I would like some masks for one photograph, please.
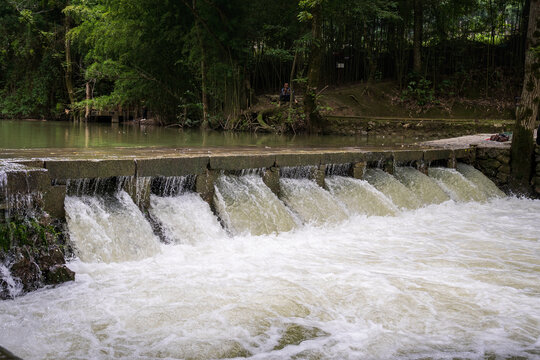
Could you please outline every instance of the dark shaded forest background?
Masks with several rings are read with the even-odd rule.
[[[521,92],[529,4],[524,0],[407,0],[393,1],[371,0],[253,0],[249,1],[231,0],[1,0],[0,5],[0,117],[62,119],[86,116],[89,109],[98,110],[117,108],[150,109],[160,122],[196,127],[235,128],[243,112],[255,103],[259,94],[278,92],[283,83],[291,80],[296,93],[317,96],[315,89],[359,83],[392,82],[404,98],[412,99],[422,105],[444,97],[456,97],[510,101]]]

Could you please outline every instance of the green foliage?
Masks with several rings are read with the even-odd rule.
[[[411,64],[414,5],[413,0],[341,0],[273,0],[183,0],[177,1],[125,0],[7,0],[0,3],[0,117],[31,117],[58,118],[70,105],[75,114],[85,109],[102,110],[146,106],[164,122],[172,122],[189,127],[200,126],[203,115],[203,91],[206,96],[205,108],[211,127],[232,129],[251,128],[251,122],[241,117],[253,103],[254,94],[278,91],[284,82],[290,81],[292,63],[296,60],[294,87],[298,94],[313,99],[313,93],[306,94],[313,47],[320,49],[321,62],[315,62],[320,84],[330,85],[391,78],[407,84],[402,99],[423,106],[435,104],[440,95],[463,95],[465,86],[488,93],[489,88],[503,88],[507,77],[520,78],[523,55],[523,27],[524,3],[520,0],[477,1],[469,0],[424,1],[423,47],[424,67],[419,78],[407,79]],[[315,15],[321,31],[315,33],[311,27]],[[71,80],[74,105],[66,92]],[[336,71],[336,63],[344,63],[344,71]],[[86,99],[86,83],[91,87],[90,99]],[[301,116],[290,116],[300,121]]]
[[[41,224],[36,219],[24,219],[16,218],[10,220],[6,223],[0,223],[0,250],[7,251],[14,246],[38,246],[42,245],[46,246],[57,242],[61,234],[54,226]]]
[[[406,89],[402,93],[402,100],[411,101],[415,101],[419,106],[423,106],[435,103],[435,92],[432,85],[431,81],[430,81],[422,77],[417,80],[411,80],[408,84]]]

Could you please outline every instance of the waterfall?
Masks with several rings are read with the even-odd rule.
[[[398,210],[392,202],[382,193],[366,181],[342,176],[332,176],[326,178],[325,183],[332,195],[344,203],[349,211],[353,213],[378,216],[394,215]]]
[[[365,179],[376,188],[390,198],[395,205],[399,208],[414,209],[421,207],[421,202],[415,194],[391,175],[380,169],[368,169],[365,174]]]
[[[280,168],[280,176],[283,178],[301,179],[305,178],[309,178],[313,175],[317,168],[317,166],[298,166],[296,167],[284,167]]]
[[[68,224],[70,238],[73,243],[76,253],[83,262],[118,262],[138,260],[152,256],[159,252],[159,241],[153,233],[152,228],[138,208],[126,192],[120,191],[113,195],[83,196],[68,196],[65,200],[66,219]]]
[[[290,231],[296,227],[296,222],[291,214],[277,197],[264,183],[260,176],[252,175],[243,176],[223,175],[218,178],[215,187],[215,199],[216,209],[222,219],[229,230],[234,234],[250,233],[252,235],[258,235]]]
[[[352,168],[353,164],[349,163],[345,163],[343,164],[335,164],[327,165],[325,171],[325,175],[328,176],[343,176],[341,177],[349,176],[352,172]]]
[[[454,169],[442,168],[429,168],[429,176],[435,179],[440,187],[449,195],[452,200],[457,201],[487,201],[487,195],[461,173]]]
[[[451,199],[432,178],[411,167],[396,167],[395,172],[395,177],[418,197],[422,203],[426,205],[433,204],[438,204]]]
[[[283,178],[280,180],[281,192],[281,196],[286,205],[292,209],[305,223],[313,223],[317,224],[332,223],[336,223],[347,219],[347,214],[343,206],[341,206],[331,194],[320,187],[313,181],[306,179],[291,179]]]
[[[171,177],[157,177],[152,180],[151,185],[151,189],[152,193],[162,197],[177,196],[189,191],[194,191],[195,187],[196,176],[175,176]]]
[[[15,163],[8,163],[0,161],[0,205],[5,202],[5,218],[9,218],[15,215],[22,217],[35,218],[42,214],[42,204],[43,194],[31,186],[28,179],[31,174],[38,174],[46,171],[43,169],[31,168]],[[11,192],[8,185],[8,172],[18,173],[17,179],[19,192]]]
[[[172,197],[160,197],[153,195],[151,197],[149,212],[160,222],[166,240],[171,243],[188,244],[195,244],[204,241],[209,241],[219,239],[225,237],[225,232],[215,216],[213,214],[208,203],[204,202],[198,194],[194,193],[186,193],[182,195]]]
[[[504,197],[505,195],[494,183],[478,170],[472,166],[458,162],[457,169],[461,174],[475,185],[481,191],[489,198],[496,197]]]
[[[5,283],[5,287],[0,286],[0,293],[2,296],[0,298],[14,298],[18,296],[23,293],[23,285],[19,279],[13,277],[9,269],[5,263],[0,263],[0,283]],[[1,294],[3,287],[7,293]]]

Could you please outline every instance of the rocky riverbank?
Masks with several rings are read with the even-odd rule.
[[[67,244],[65,236],[65,224],[57,220],[51,222],[45,217],[40,220],[16,217],[8,220],[4,223],[0,223],[0,299],[7,299],[15,297],[48,285],[56,285],[68,281],[74,280],[75,274],[66,265],[66,255],[71,253]]]

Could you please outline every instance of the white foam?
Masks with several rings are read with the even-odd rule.
[[[76,197],[68,196],[65,200],[66,217],[69,230],[70,238],[73,243],[78,256],[85,262],[117,262],[138,260],[153,256],[159,252],[159,241],[153,232],[148,222],[126,192],[120,191],[113,197],[92,197],[88,196]]]
[[[393,217],[359,216],[333,226],[319,227],[307,226],[292,232],[262,236],[239,236],[187,245],[161,245],[162,251],[153,257],[134,262],[102,263],[85,263],[79,260],[68,265],[77,272],[76,281],[54,289],[47,289],[12,300],[0,302],[0,343],[22,358],[137,359],[220,359],[251,354],[254,359],[320,358],[325,359],[438,359],[524,356],[530,359],[538,358],[540,331],[540,242],[538,234],[540,201],[506,198],[483,203],[465,203],[447,202],[397,214]],[[319,330],[315,338],[275,349],[291,324]]]
[[[290,208],[306,223],[311,223],[320,224],[341,222],[347,219],[348,215],[344,207],[329,192],[324,190],[313,181],[306,179],[280,178],[281,193],[281,197],[286,204]]]
[[[359,214],[384,216],[389,215],[394,215],[398,210],[394,204],[382,193],[366,181],[348,177],[336,176],[326,177],[325,182],[332,194],[347,206],[352,213]]]
[[[275,232],[285,232],[294,229],[297,225],[293,217],[283,204],[264,183],[261,177],[256,175],[236,176],[223,175],[218,178],[215,187],[216,192],[215,197],[216,209],[229,230],[234,234],[239,234],[248,233],[254,235],[268,234]]]
[[[171,242],[185,244],[195,244],[202,241],[208,241],[221,239],[225,236],[225,232],[213,214],[208,204],[196,193],[187,193],[182,195],[173,197],[160,197],[153,195],[151,197],[151,203],[150,212],[162,225],[166,238]]]

